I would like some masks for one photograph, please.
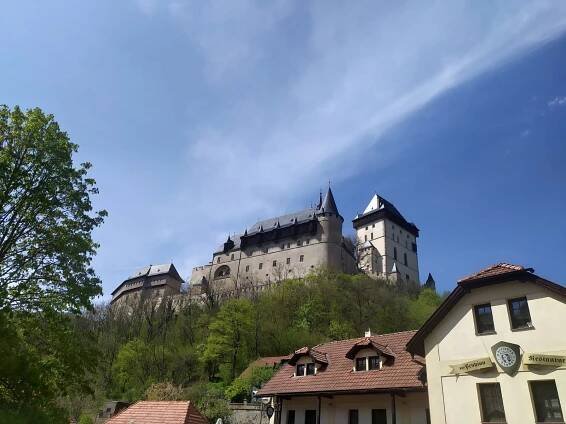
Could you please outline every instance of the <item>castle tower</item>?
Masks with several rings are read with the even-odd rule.
[[[383,277],[395,280],[402,279],[408,281],[419,282],[419,274],[417,248],[417,239],[419,235],[419,230],[416,225],[407,221],[394,205],[379,195],[375,194],[362,214],[356,216],[352,222],[356,232],[358,259],[358,266],[369,275],[375,277]]]
[[[342,227],[343,219],[338,210],[332,191],[329,187],[323,200],[319,203],[317,214],[319,222],[322,228],[321,241],[340,244],[342,240]]]

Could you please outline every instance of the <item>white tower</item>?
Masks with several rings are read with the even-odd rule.
[[[408,222],[392,204],[379,195],[375,194],[362,214],[356,216],[353,221],[353,225],[356,231],[358,258],[358,266],[369,275],[376,278],[383,277],[395,280],[401,279],[420,283],[417,250],[417,241],[419,230],[415,224]]]

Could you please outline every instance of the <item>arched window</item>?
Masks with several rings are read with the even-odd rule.
[[[407,253],[404,253],[404,263],[407,267],[408,264],[407,255]]]
[[[230,274],[230,267],[226,265],[225,265],[218,267],[214,274],[214,278],[216,279],[225,278],[229,276]]]
[[[397,250],[395,246],[394,249],[394,259],[397,260]]]

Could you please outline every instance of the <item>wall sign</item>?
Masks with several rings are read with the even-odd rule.
[[[553,366],[558,367],[566,365],[566,356],[562,355],[553,355],[537,353],[526,353],[523,359],[523,363],[527,365],[534,365]]]
[[[513,375],[517,372],[521,362],[520,346],[515,344],[501,341],[491,347],[494,356],[497,363],[503,370],[503,371],[509,375]]]
[[[449,371],[453,374],[458,374],[478,370],[493,367],[493,363],[489,357],[484,357],[486,358],[481,358],[459,364],[454,365],[450,365],[451,371]]]

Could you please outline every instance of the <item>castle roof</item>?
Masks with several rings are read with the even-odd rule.
[[[364,211],[361,215],[357,215],[352,222],[355,228],[358,228],[379,219],[387,218],[400,226],[416,237],[418,237],[419,230],[414,223],[409,222],[405,218],[393,204],[377,194],[374,195]]]
[[[170,264],[152,265],[140,268],[136,271],[120,284],[116,288],[112,293],[113,296],[120,291],[124,284],[132,280],[140,278],[144,280],[150,277],[162,275],[168,275],[172,277],[182,283],[184,281],[181,277],[173,264],[169,263]]]
[[[336,214],[336,215],[340,216],[335,200],[330,187],[329,187],[326,194],[324,199],[319,209],[319,212],[332,213]]]

